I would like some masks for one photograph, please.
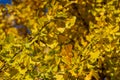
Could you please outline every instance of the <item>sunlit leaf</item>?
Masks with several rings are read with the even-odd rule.
[[[63,75],[57,75],[55,76],[56,80],[64,80]]]
[[[97,59],[99,57],[100,53],[99,49],[98,51],[92,52],[89,53],[92,59]]]
[[[91,72],[91,73],[93,77],[97,80],[99,80],[100,77],[99,76],[93,69]]]
[[[70,27],[71,29],[72,25],[73,27],[76,21],[76,17],[74,15],[73,17],[67,20],[65,26],[65,27],[69,29]]]
[[[55,39],[52,44],[48,44],[46,45],[52,49],[55,48],[58,44],[58,43]]]
[[[63,33],[65,29],[66,28],[57,28],[57,30],[61,33]]]

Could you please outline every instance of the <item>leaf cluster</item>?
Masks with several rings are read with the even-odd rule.
[[[120,18],[119,1],[115,0],[108,1],[106,0],[67,0],[13,0],[13,5],[5,5],[8,10],[7,13],[3,6],[0,6],[0,36],[0,80],[14,80],[18,79],[33,80],[87,80],[101,80],[105,79],[112,80],[118,80],[120,79],[119,75],[120,71],[119,65],[120,58],[119,60],[120,52],[120,38],[119,40],[120,32],[119,25],[120,21],[119,16]],[[19,30],[11,25],[14,19],[17,24],[21,24],[27,27],[31,32],[31,34],[20,35],[19,33],[24,31],[24,29]]]

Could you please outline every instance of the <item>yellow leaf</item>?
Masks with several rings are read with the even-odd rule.
[[[47,20],[49,21],[55,17],[48,15],[47,16]]]
[[[46,45],[52,49],[55,48],[58,44],[58,43],[55,39],[52,44],[48,44]]]
[[[91,70],[89,74],[85,77],[85,80],[91,80],[92,76],[93,78],[94,76],[95,80],[99,80],[99,75],[93,70]]]
[[[63,33],[65,29],[66,28],[57,28],[57,30],[61,33]]]
[[[0,12],[0,16],[4,15],[3,14],[1,10]]]
[[[81,44],[85,47],[88,43],[82,38],[81,39]]]
[[[17,68],[21,75],[22,73],[24,76],[27,70],[26,66],[24,69],[21,69],[21,67],[19,67]]]
[[[5,26],[5,23],[1,23],[0,26],[0,28]]]
[[[118,26],[117,26],[109,32],[111,33],[109,34],[112,34],[120,30],[120,27]]]
[[[97,59],[99,57],[100,51],[98,49],[97,51],[91,52],[89,53],[92,59]]]
[[[57,72],[58,70],[58,66],[55,66],[52,71]]]
[[[69,72],[73,75],[71,76],[75,76],[76,78],[77,74],[73,71],[75,70],[70,70]]]
[[[10,28],[7,30],[7,34],[12,34],[10,35],[18,36],[18,33],[16,28]]]
[[[93,70],[92,69],[91,74],[96,80],[99,80],[99,76],[98,73],[97,73]]]
[[[1,60],[0,62],[0,66],[1,68],[4,64]]]
[[[74,15],[72,18],[67,20],[65,26],[65,27],[69,29],[70,28],[75,24],[76,18]]]
[[[77,77],[78,75],[79,74],[75,73],[77,67],[78,69],[78,66],[76,65],[74,66],[73,66],[71,70],[68,71],[73,75],[71,76],[73,76]]]
[[[30,57],[28,56],[26,56],[24,60],[24,66],[26,66],[27,67],[30,63]]]
[[[28,73],[25,77],[26,80],[33,80]]]
[[[56,80],[64,80],[63,75],[57,75],[55,76]]]
[[[63,7],[66,7],[74,3],[77,3],[77,1],[70,1]]]
[[[53,56],[49,55],[45,55],[44,61],[45,60],[46,61],[54,59],[53,58]]]
[[[7,18],[9,19],[6,21],[11,22],[15,19],[14,15],[9,15],[11,16]]]
[[[86,40],[89,41],[89,42],[93,39],[94,35],[90,34],[91,35],[86,35]]]
[[[6,76],[10,76],[10,73],[6,72],[4,72]]]
[[[45,47],[43,52],[45,53],[49,53],[50,52],[50,48],[49,47]]]
[[[90,70],[90,68],[94,68],[94,66],[89,64],[87,64],[87,66]]]
[[[38,24],[36,23],[32,23],[34,24],[33,27],[35,29],[32,29],[33,34],[38,32]]]
[[[92,76],[92,74],[90,72],[85,78],[84,80],[91,80]]]

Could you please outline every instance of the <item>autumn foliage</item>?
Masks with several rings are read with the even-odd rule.
[[[13,0],[12,5],[0,6],[0,80],[120,80],[120,57],[120,31],[119,27],[120,23],[120,0]]]

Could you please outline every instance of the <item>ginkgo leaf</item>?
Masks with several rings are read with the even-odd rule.
[[[98,49],[97,51],[91,52],[89,53],[91,57],[91,59],[95,60],[94,59],[96,60],[99,56],[100,54],[100,51]]]
[[[71,70],[69,71],[72,75],[73,76],[77,77],[77,75],[74,70]]]
[[[74,3],[77,3],[77,1],[70,1],[63,7],[66,7]]]
[[[90,73],[83,79],[86,80],[91,80],[92,76],[92,74]]]
[[[25,77],[26,80],[33,80],[29,74],[28,73]]]
[[[46,61],[54,59],[52,58],[54,57],[50,55],[46,55],[44,59]]]
[[[109,34],[114,34],[116,32],[120,30],[120,27],[118,26],[117,26],[109,32],[111,33]]]
[[[4,15],[3,14],[0,10],[0,16]]]
[[[6,72],[4,72],[6,76],[10,76],[10,73]]]
[[[13,21],[15,19],[14,15],[9,15],[8,18],[8,20],[7,20],[9,23]]]
[[[6,24],[2,23],[0,24],[0,28],[4,27],[5,25]]]
[[[65,27],[69,29],[73,26],[74,26],[74,25],[76,21],[76,17],[74,15],[73,17],[67,20],[65,24]]]
[[[98,73],[97,73],[93,70],[91,70],[91,75],[97,80],[99,80],[100,77],[99,77]]]
[[[16,68],[19,70],[20,74],[25,74],[27,70],[27,68],[21,69],[21,67]]]
[[[58,44],[58,43],[55,39],[52,44],[48,44],[46,45],[52,49],[55,48]]]
[[[63,33],[65,29],[66,28],[57,28],[57,30],[61,33]]]
[[[91,70],[89,74],[85,77],[85,80],[91,80],[93,76],[96,80],[99,80],[99,75],[93,70]]]
[[[24,60],[24,66],[28,66],[30,63],[30,58],[31,57],[27,56],[26,57]]]
[[[62,12],[60,12],[55,15],[58,17],[62,17],[67,18],[67,14]]]
[[[90,70],[91,69],[95,67],[93,65],[87,64],[87,66]]]
[[[58,74],[55,76],[56,80],[64,80],[63,75],[58,75]]]

